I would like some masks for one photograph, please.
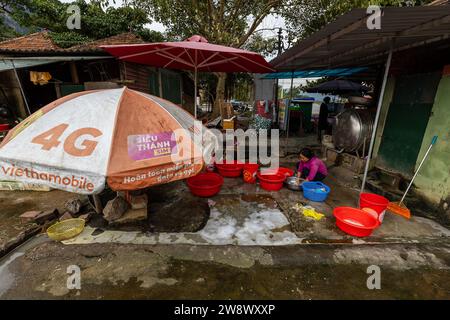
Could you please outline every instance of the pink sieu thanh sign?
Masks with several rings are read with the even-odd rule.
[[[154,134],[132,135],[128,136],[128,154],[130,158],[137,161],[142,160],[150,159],[169,155],[177,153],[177,144],[175,139],[175,135],[171,132],[163,132],[161,133]]]

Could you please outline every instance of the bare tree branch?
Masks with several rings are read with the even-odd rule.
[[[274,6],[275,6],[282,1],[280,0],[273,0],[268,3],[255,18],[253,22],[248,30],[238,41],[237,46],[240,47],[244,44],[253,33],[263,20],[270,12]]]

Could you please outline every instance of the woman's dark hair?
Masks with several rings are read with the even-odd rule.
[[[314,153],[312,149],[308,148],[303,148],[302,150],[301,148],[300,154],[304,156],[309,159],[312,159],[310,158],[314,157]]]

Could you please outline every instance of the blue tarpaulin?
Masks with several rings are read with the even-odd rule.
[[[367,67],[356,67],[352,68],[342,68],[319,70],[310,70],[302,71],[286,72],[282,72],[266,74],[262,79],[280,79],[303,78],[328,77],[326,76],[333,77],[348,76],[364,71],[368,69]]]

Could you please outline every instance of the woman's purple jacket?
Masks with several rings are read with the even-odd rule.
[[[318,158],[315,156],[305,163],[301,161],[300,162],[298,166],[298,173],[302,173],[303,169],[305,168],[309,169],[309,174],[307,178],[309,181],[313,181],[317,173],[318,172],[326,176],[328,175],[328,171],[326,166],[323,161]]]

